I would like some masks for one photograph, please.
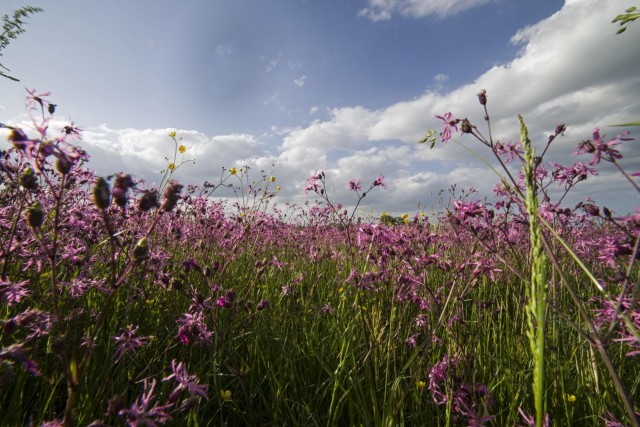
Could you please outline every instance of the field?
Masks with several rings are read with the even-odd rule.
[[[423,142],[441,143],[458,130],[480,140],[494,155],[505,176],[495,201],[478,201],[471,192],[450,191],[439,213],[399,217],[359,218],[358,206],[368,191],[382,191],[383,176],[364,186],[359,179],[348,183],[356,201],[348,211],[326,194],[329,177],[319,171],[307,180],[307,191],[318,196],[318,204],[273,207],[275,179],[264,174],[252,181],[249,169],[225,169],[218,184],[181,186],[172,176],[179,165],[170,163],[159,189],[147,188],[130,176],[96,177],[74,140],[80,132],[70,125],[57,134],[45,126],[51,116],[46,99],[30,94],[37,139],[5,123],[13,148],[3,153],[0,168],[0,425],[239,425],[273,426],[406,425],[638,425],[640,394],[640,327],[638,254],[640,215],[619,218],[593,203],[566,207],[546,199],[552,184],[568,191],[588,178],[601,160],[617,164],[624,136],[604,143],[597,132],[577,149],[585,163],[542,169],[550,163],[535,159],[522,121],[521,142],[512,146],[485,140],[471,123],[443,115],[444,132],[428,135]],[[215,194],[222,186],[236,187],[239,197],[236,204],[222,202]],[[629,180],[629,196],[638,196],[637,183],[621,169]],[[517,171],[504,165],[509,161],[522,164],[520,178]],[[171,134],[177,152],[183,151],[178,136]],[[560,125],[546,146],[563,133]]]

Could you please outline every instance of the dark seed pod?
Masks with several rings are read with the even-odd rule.
[[[37,201],[30,207],[29,207],[26,213],[26,220],[28,225],[33,228],[37,228],[41,226],[44,218],[44,213],[42,209],[42,206],[39,201]]]
[[[105,179],[101,177],[99,177],[94,186],[93,191],[93,198],[95,206],[99,209],[105,209],[109,207],[110,201],[110,194],[109,185]]]
[[[19,181],[21,186],[28,190],[35,190],[38,186],[38,181],[35,173],[32,168],[27,168],[20,176]]]
[[[149,257],[149,251],[148,242],[146,238],[141,238],[138,242],[133,250],[132,255],[132,260],[137,263],[141,262]]]

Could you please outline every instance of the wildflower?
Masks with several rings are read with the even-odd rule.
[[[237,169],[234,167],[232,167],[229,171],[230,174],[232,175],[236,175],[237,173]]]
[[[31,375],[36,376],[40,375],[37,362],[30,359],[26,354],[30,349],[24,346],[24,344],[18,343],[4,348],[0,349],[0,361],[7,361],[14,360],[19,362],[23,364],[23,366]]]
[[[123,209],[126,207],[127,201],[127,194],[129,189],[135,186],[135,184],[130,174],[126,174],[118,173],[115,178],[114,187],[112,194],[114,202],[116,205]]]
[[[457,133],[458,129],[457,124],[459,123],[459,119],[452,120],[452,115],[449,111],[442,116],[436,115],[435,117],[443,121],[445,126],[441,134],[441,141],[445,143],[452,138],[452,127]]]
[[[178,396],[183,390],[187,390],[192,398],[196,394],[208,399],[206,392],[207,388],[207,385],[198,384],[198,379],[196,375],[189,375],[183,362],[176,363],[175,358],[171,363],[172,374],[162,379],[163,382],[173,379],[179,384],[176,387],[171,393],[168,400],[172,402],[176,400]]]
[[[23,298],[30,296],[30,291],[26,287],[29,283],[29,281],[25,281],[14,283],[7,280],[5,281],[0,278],[0,299],[7,302],[7,304],[10,308],[13,304],[19,303]]]
[[[184,153],[187,149],[184,145],[180,145],[178,149],[178,150],[180,153]]]
[[[176,166],[174,163],[170,163],[168,166],[168,169],[172,171],[175,170]]]
[[[175,138],[176,136],[176,131],[172,131],[167,135],[171,138]]]
[[[348,183],[348,187],[350,191],[355,191],[357,192],[361,190],[362,188],[362,180],[360,180],[356,178],[352,178]]]
[[[222,389],[224,390],[220,390],[220,397],[221,397],[223,401],[231,401],[232,399],[232,393],[230,390],[226,390]]]
[[[606,143],[602,141],[602,138],[599,132],[599,128],[595,128],[592,136],[594,141],[585,140],[579,145],[574,154],[594,153],[594,158],[588,163],[592,166],[599,163],[602,159],[604,154],[604,160],[612,162],[615,162],[615,159],[621,159],[622,155],[618,150],[613,148],[624,141],[632,140],[632,138],[623,137],[630,132],[626,132],[617,136]]]
[[[383,182],[384,178],[384,175],[381,175],[375,179],[373,183],[373,187],[375,187],[379,186],[383,188],[386,188],[386,184]]]
[[[156,423],[163,424],[173,419],[166,411],[172,407],[172,404],[162,405],[155,404],[152,408],[150,406],[155,398],[153,394],[157,382],[153,378],[150,387],[146,378],[144,381],[144,390],[141,396],[139,396],[129,409],[120,410],[118,414],[127,416],[127,424],[131,426],[145,425],[154,427]]]
[[[137,325],[128,325],[126,329],[122,328],[120,329],[121,335],[112,337],[116,344],[115,359],[114,363],[118,363],[124,355],[126,353],[135,353],[138,348],[147,343],[147,340],[151,337],[140,337],[134,338],[134,336],[137,332],[139,328]]]
[[[320,189],[320,187],[318,183],[318,181],[322,179],[324,174],[321,172],[316,171],[311,177],[307,178],[305,189],[304,187],[305,195],[308,191],[312,191],[317,193]]]
[[[279,186],[276,186],[276,190],[279,191],[281,190],[281,186],[277,185]]]
[[[419,380],[414,384],[416,384],[416,388],[420,390],[424,389],[426,386],[426,382],[424,381]]]
[[[269,305],[269,301],[266,299],[262,299],[257,305],[257,310],[260,311],[268,307]]]
[[[275,176],[270,176],[269,179],[270,182],[275,182],[276,178]]]
[[[566,397],[567,401],[571,403],[574,403],[576,400],[576,396],[571,394],[567,394]]]

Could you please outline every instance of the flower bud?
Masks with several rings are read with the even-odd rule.
[[[94,186],[93,191],[93,198],[95,206],[99,209],[105,209],[109,207],[110,201],[110,195],[109,186],[107,182],[103,177],[99,177]]]
[[[487,99],[486,90],[483,89],[477,94],[479,101],[481,105],[485,106],[487,102]]]
[[[26,213],[26,219],[27,223],[30,227],[35,228],[40,227],[42,223],[44,218],[44,214],[41,203],[37,201],[30,207],[29,207]]]
[[[133,250],[131,257],[133,261],[137,263],[143,261],[149,257],[149,248],[147,238],[141,238],[136,245]]]
[[[466,119],[462,120],[461,127],[461,132],[464,133],[472,133],[473,129],[473,128],[471,124],[468,119],[464,118]]]
[[[180,193],[183,187],[183,186],[174,180],[170,180],[165,189],[163,193],[164,200],[161,206],[161,210],[168,212],[174,209],[177,203],[180,198]]]
[[[596,217],[600,216],[600,210],[598,206],[597,205],[588,203],[583,205],[582,208],[586,213],[592,216],[596,216]]]
[[[19,181],[21,186],[28,190],[35,190],[38,186],[38,181],[35,173],[32,168],[27,168],[20,176]]]
[[[158,198],[158,194],[157,190],[145,190],[142,195],[139,199],[137,204],[138,210],[145,212],[151,209],[159,206]]]
[[[57,157],[56,163],[55,165],[56,169],[60,174],[65,175],[69,173],[73,165],[73,163],[65,156],[62,155]]]

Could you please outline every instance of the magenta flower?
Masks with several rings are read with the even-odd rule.
[[[20,302],[24,298],[30,295],[30,291],[25,288],[29,281],[24,281],[15,283],[11,282],[7,279],[6,281],[0,278],[0,298],[2,301],[6,301],[8,306],[10,307],[15,304]]]
[[[603,158],[604,154],[604,160],[613,162],[617,159],[622,159],[622,154],[617,149],[613,148],[625,141],[634,140],[623,136],[630,133],[628,132],[619,135],[605,143],[602,138],[599,132],[599,128],[595,128],[592,136],[593,141],[586,140],[581,143],[575,151],[574,154],[594,153],[594,158],[588,163],[592,166],[599,163]]]
[[[147,340],[151,337],[141,337],[133,338],[139,327],[136,325],[129,325],[126,329],[122,328],[120,330],[122,335],[111,337],[117,344],[115,355],[115,363],[118,363],[125,353],[135,353],[138,348],[147,343]]]
[[[195,396],[196,394],[208,399],[206,392],[207,388],[207,385],[198,384],[198,379],[196,375],[189,375],[183,362],[176,363],[175,358],[171,363],[172,374],[162,379],[163,382],[167,381],[171,379],[175,380],[178,384],[174,390],[171,393],[168,399],[171,402],[175,401],[180,393],[184,390],[188,391],[191,397]]]
[[[452,127],[457,133],[458,129],[457,124],[459,121],[458,119],[452,120],[452,115],[449,111],[442,116],[435,115],[435,117],[443,121],[445,126],[441,134],[441,141],[445,143],[452,138]]]
[[[124,409],[119,411],[119,415],[126,415],[127,419],[127,425],[134,427],[140,426],[155,427],[159,424],[164,424],[173,419],[166,411],[172,407],[172,404],[162,405],[160,406],[156,404],[151,406],[156,397],[153,395],[156,384],[156,379],[152,380],[150,387],[146,378],[144,381],[144,390],[141,396],[139,396],[129,409]]]
[[[316,171],[313,175],[306,180],[306,185],[304,189],[306,195],[309,191],[312,191],[317,193],[319,190],[319,186],[318,181],[321,180],[322,176],[322,172],[320,172]]]
[[[362,188],[362,181],[361,179],[353,178],[348,182],[348,187],[350,191],[355,191],[357,192],[361,190]]]
[[[384,175],[380,175],[380,176],[376,178],[372,185],[375,187],[379,186],[383,188],[386,188],[386,185],[383,180],[384,180]]]

